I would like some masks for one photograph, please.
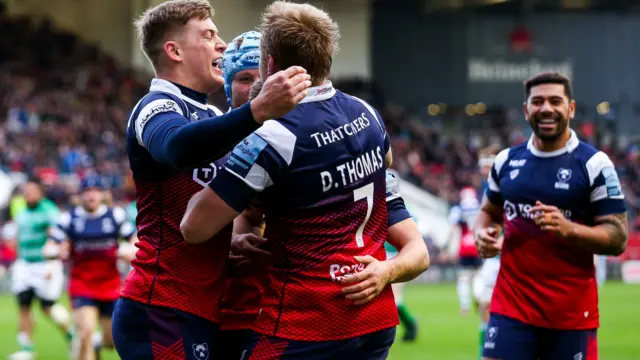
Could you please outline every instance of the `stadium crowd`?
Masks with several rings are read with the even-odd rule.
[[[80,178],[91,171],[100,174],[111,189],[115,202],[122,203],[132,200],[134,189],[128,162],[125,155],[125,125],[127,112],[146,91],[150,76],[122,66],[94,45],[86,43],[73,34],[56,29],[49,21],[35,22],[28,17],[10,18],[1,13],[0,18],[0,161],[0,170],[17,176],[38,176],[47,187],[49,197],[59,204],[66,204],[77,188]],[[451,203],[456,203],[460,187],[467,186],[482,188],[483,181],[477,170],[477,153],[488,145],[483,137],[465,132],[444,131],[440,117],[422,119],[411,115],[402,108],[388,103],[380,91],[370,83],[355,79],[337,79],[336,87],[365,99],[381,110],[392,140],[395,161],[393,166],[403,177]],[[625,190],[630,216],[635,219],[640,211],[640,147],[633,143],[622,150],[597,143],[615,162]],[[515,121],[493,121],[495,149],[527,140],[522,130],[526,123],[514,126]],[[226,109],[225,94],[221,91],[211,96],[211,103]],[[599,139],[588,126],[577,130],[583,139]],[[507,111],[503,109],[495,118],[501,118]]]

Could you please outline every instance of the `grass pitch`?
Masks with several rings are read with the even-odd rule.
[[[455,288],[455,284],[420,285],[416,284],[407,286],[405,301],[419,321],[420,330],[418,341],[408,344],[397,341],[392,347],[389,360],[421,360],[426,359],[449,360],[477,360],[478,350],[478,317],[474,314],[464,317],[459,315]],[[600,294],[601,327],[599,333],[599,358],[605,360],[640,360],[640,285],[627,285],[615,282],[610,282],[605,285]],[[39,360],[67,360],[67,346],[62,334],[41,316],[38,309],[34,306],[36,317],[35,345]],[[15,299],[9,295],[1,295],[0,300],[0,360],[6,359],[8,355],[17,349],[15,332],[17,321]],[[105,351],[102,360],[116,360],[119,356],[114,352]],[[402,330],[398,330],[398,340],[402,335]]]

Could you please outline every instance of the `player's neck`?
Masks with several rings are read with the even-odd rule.
[[[533,141],[534,145],[536,149],[542,152],[552,152],[564,148],[571,137],[571,131],[567,128],[565,132],[561,136],[556,139],[552,140],[543,140],[538,137],[534,134]]]
[[[84,212],[89,215],[93,215],[97,214],[99,207],[93,208],[95,209],[90,209],[86,207],[83,207]]]
[[[83,210],[87,215],[92,216],[96,216],[103,212],[106,206],[107,205],[102,204],[93,209],[90,209],[85,206],[82,207]]]
[[[38,200],[37,202],[31,203],[26,203],[26,205],[27,209],[32,210],[36,209],[40,204],[42,200]]]
[[[317,78],[313,78],[311,79],[312,83],[312,87],[315,87],[320,86],[324,84],[328,81],[328,78],[323,78],[319,79]]]
[[[321,78],[312,76],[310,80],[312,81],[311,87],[316,87],[321,86],[326,83],[330,79],[327,77],[323,77]],[[267,72],[268,76],[270,76],[274,74],[278,71],[281,71],[277,69],[272,72]]]
[[[186,77],[182,76],[178,73],[174,71],[164,71],[156,73],[156,78],[168,81],[186,88],[198,93],[205,94],[205,90],[199,88],[197,80],[191,81]]]
[[[172,82],[175,86],[179,88],[181,93],[186,96],[190,98],[203,104],[207,104],[208,95],[207,94],[196,91],[188,87],[178,83]]]

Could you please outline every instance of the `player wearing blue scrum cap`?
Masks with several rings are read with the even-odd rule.
[[[223,56],[223,75],[225,82],[224,88],[227,100],[232,109],[238,108],[249,101],[249,94],[251,86],[259,77],[259,67],[260,51],[259,47],[261,34],[255,31],[249,31],[238,36],[230,42]]]
[[[221,304],[220,332],[221,346],[216,358],[223,360],[236,360],[242,358],[242,352],[251,333],[251,329],[258,314],[261,300],[261,292],[257,285],[256,273],[239,275],[235,269],[236,257],[231,256],[231,266]],[[236,109],[249,101],[252,86],[259,78],[260,40],[261,34],[255,31],[249,31],[238,36],[231,41],[223,56],[223,75],[225,82],[225,92],[231,109]],[[234,235],[233,242],[242,241],[255,246],[264,243],[262,227],[252,227],[253,222],[262,223],[262,213],[257,213],[256,220],[248,221],[245,215],[250,216],[250,210],[245,210],[234,222],[233,233],[242,235]]]

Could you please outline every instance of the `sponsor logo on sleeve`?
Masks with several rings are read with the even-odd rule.
[[[155,105],[154,105],[149,108],[144,108],[144,112],[142,117],[140,120],[140,126],[142,127],[147,122],[154,116],[160,113],[167,112],[175,112],[180,113],[178,106],[176,102],[172,100],[167,100]]]
[[[602,173],[605,180],[605,184],[607,192],[608,197],[622,197],[622,191],[620,182],[616,172],[613,167],[606,167],[602,169]]]
[[[245,176],[256,162],[261,153],[268,144],[265,140],[258,135],[252,134],[236,145],[227,163],[226,167],[230,170],[241,176]]]

